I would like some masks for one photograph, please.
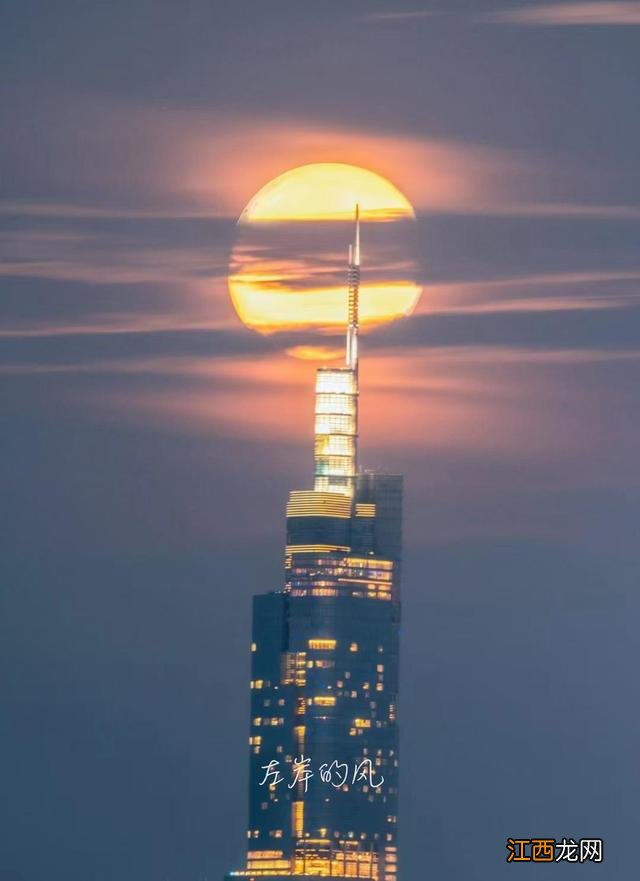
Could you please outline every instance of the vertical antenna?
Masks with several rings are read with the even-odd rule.
[[[348,321],[346,345],[346,366],[357,371],[358,361],[359,297],[360,269],[360,237],[359,204],[355,206],[355,232],[353,244],[349,244],[348,281]]]

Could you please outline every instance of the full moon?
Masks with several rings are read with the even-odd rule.
[[[236,241],[231,255],[228,279],[229,292],[237,314],[247,327],[264,334],[283,334],[298,344],[295,349],[328,352],[332,337],[341,333],[346,323],[346,280],[347,248],[352,239],[355,206],[359,204],[362,242],[362,274],[360,292],[360,322],[364,331],[411,314],[422,292],[416,280],[415,237],[415,213],[410,201],[391,181],[373,171],[343,163],[319,163],[294,168],[267,182],[246,205],[238,221]]]

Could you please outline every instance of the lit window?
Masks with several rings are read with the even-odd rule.
[[[314,705],[325,706],[334,706],[336,702],[336,698],[333,696],[317,696],[313,698]]]
[[[316,639],[309,639],[308,643],[309,649],[324,650],[334,650],[336,647],[337,641],[334,639],[314,638]]]

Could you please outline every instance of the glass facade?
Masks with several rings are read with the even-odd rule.
[[[353,497],[357,466],[357,408],[358,404],[357,369],[347,368],[325,368],[317,371],[315,407],[315,439],[314,452],[315,468],[314,489],[318,491],[334,492]]]

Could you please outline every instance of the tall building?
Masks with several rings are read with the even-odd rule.
[[[228,880],[243,878],[277,881],[294,876],[353,877],[378,881],[397,881],[398,845],[398,680],[402,481],[401,476],[358,470],[358,307],[360,260],[359,219],[356,207],[355,238],[349,249],[346,366],[317,371],[315,407],[314,489],[291,491],[286,506],[286,542],[284,584],[281,590],[254,596],[253,612],[248,843],[246,867],[227,876]]]

